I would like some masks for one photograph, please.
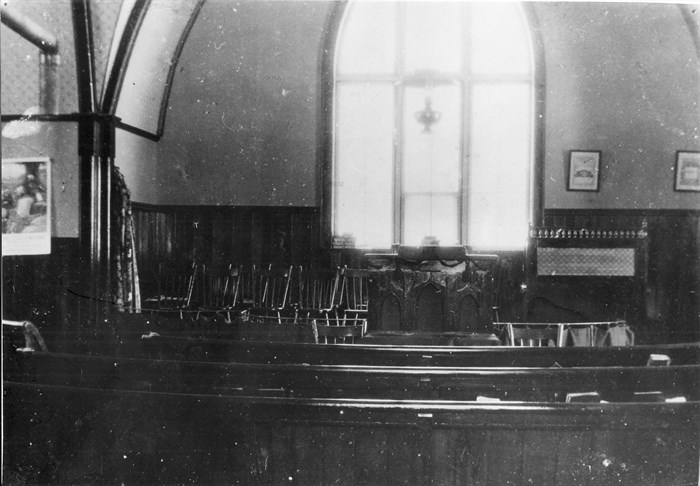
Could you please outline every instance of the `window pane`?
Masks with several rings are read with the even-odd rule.
[[[459,85],[437,86],[428,92],[424,88],[408,87],[404,90],[403,139],[403,192],[457,192],[460,186],[461,130],[461,91]],[[426,98],[431,99],[431,109],[439,114],[439,119],[428,128],[417,120],[426,106]]]
[[[404,34],[405,72],[411,72],[417,70],[431,69],[446,72],[456,72],[460,70],[461,62],[461,35],[460,31],[461,15],[461,6],[459,2],[413,2],[405,4],[405,29]]]
[[[368,248],[375,247],[388,248],[392,243],[393,177],[394,88],[392,84],[339,83],[336,93],[337,101],[334,186],[335,190],[334,223],[334,235],[342,235],[348,233],[354,235],[358,246]]]
[[[471,19],[471,68],[474,73],[483,74],[526,74],[530,72],[530,61],[528,36],[520,9],[517,5],[506,3],[474,3],[470,5]]]
[[[338,74],[388,74],[394,72],[395,62],[395,7],[394,3],[369,1],[367,2],[354,2],[348,6],[349,11],[345,17],[341,32],[340,42],[338,46],[337,69]]]
[[[441,245],[453,245],[459,243],[458,226],[458,198],[456,194],[436,194],[432,195],[406,195],[404,199],[404,234],[403,243],[407,245],[420,245],[425,236],[433,236],[437,238]]]
[[[473,86],[471,108],[470,176],[468,194],[468,224],[469,244],[478,247],[522,249],[525,245],[527,233],[529,164],[531,149],[531,94],[529,84],[522,83],[478,84]]]

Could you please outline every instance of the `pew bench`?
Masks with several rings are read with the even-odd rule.
[[[597,392],[602,400],[614,402],[629,402],[642,400],[645,395],[658,399],[650,393],[659,393],[664,397],[682,397],[687,400],[700,400],[700,365],[685,365],[654,367],[531,368],[495,367],[480,368],[289,364],[226,363],[108,357],[54,353],[35,353],[30,355],[19,355],[5,367],[6,379],[10,381],[42,383],[50,385],[79,386],[155,392],[180,391],[191,393],[229,395],[261,394],[314,398],[388,398],[402,400],[430,399],[443,400],[477,400],[479,396],[508,401],[546,402],[563,402],[570,393]]]
[[[652,354],[669,356],[671,364],[700,364],[700,343],[653,345],[640,345],[625,347],[515,348],[511,347],[481,346],[370,345],[366,344],[330,345],[250,341],[244,342],[233,340],[168,336],[155,336],[149,339],[142,339],[137,335],[132,345],[121,350],[124,356],[248,363],[276,363],[355,364],[378,366],[436,366],[489,367],[493,366],[542,367],[645,366]]]
[[[151,392],[10,382],[5,384],[5,413],[14,419],[5,423],[4,479],[23,483],[100,484],[331,484],[350,485],[365,484],[452,485],[475,484],[599,485],[674,484],[698,484],[699,403],[534,404],[416,401],[234,397],[176,392]]]

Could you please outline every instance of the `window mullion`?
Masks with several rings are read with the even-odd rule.
[[[402,54],[404,50],[405,12],[403,4],[399,3],[395,12],[397,19],[395,32],[396,38],[395,69],[395,114],[394,149],[394,206],[393,243],[403,243],[404,208],[403,185],[403,152],[404,138],[403,115],[404,93],[403,86],[400,81],[403,73],[404,60]]]
[[[459,226],[461,241],[462,244],[468,244],[468,229],[469,207],[468,194],[470,178],[469,163],[470,165],[470,127],[471,119],[470,115],[471,97],[470,59],[471,43],[471,28],[462,29],[463,40],[462,73],[462,125],[461,158],[461,181],[459,199]],[[471,26],[471,15],[470,6],[465,3],[462,8],[462,25]]]

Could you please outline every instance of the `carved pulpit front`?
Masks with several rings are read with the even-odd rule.
[[[497,255],[467,254],[465,247],[401,247],[395,253],[385,254],[374,253],[364,255],[370,270],[368,320],[368,331],[397,331],[423,333],[480,333],[491,332],[492,310],[496,304],[497,280],[499,259]]]

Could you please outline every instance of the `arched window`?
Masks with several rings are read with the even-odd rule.
[[[424,2],[402,2],[354,1],[347,6],[339,29],[334,60],[332,178],[332,231],[335,236],[351,234],[360,248],[388,248],[393,244],[418,245],[427,237],[434,237],[443,245],[466,244],[478,249],[523,249],[526,241],[530,200],[529,185],[533,153],[534,100],[533,91],[533,59],[526,19],[516,3]]]

